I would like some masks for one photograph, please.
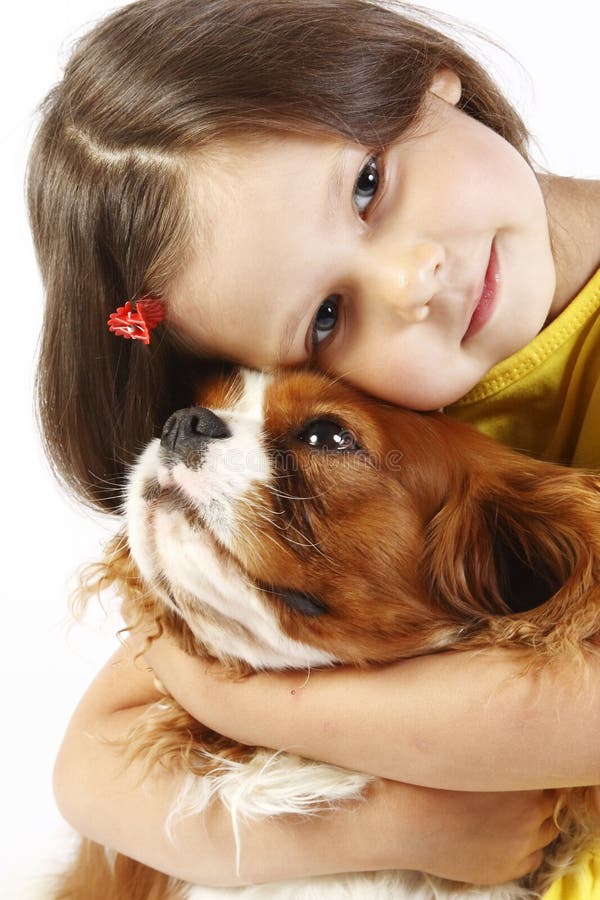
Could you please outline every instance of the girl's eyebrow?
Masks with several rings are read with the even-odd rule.
[[[334,165],[332,167],[328,181],[328,206],[326,212],[326,216],[329,221],[339,209],[345,181],[345,169],[351,146],[347,145],[336,153]]]

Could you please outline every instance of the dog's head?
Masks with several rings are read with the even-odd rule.
[[[578,617],[577,641],[591,638],[600,627],[599,614],[590,617],[587,601],[600,572],[600,489],[596,478],[518,456],[443,415],[411,413],[368,398],[344,383],[310,371],[282,371],[271,375],[236,369],[204,380],[194,407],[176,412],[141,456],[132,473],[127,496],[128,542],[145,584],[171,614],[186,624],[197,642],[222,660],[240,659],[255,668],[377,662],[483,641],[501,640],[535,644],[559,633],[563,620]]]

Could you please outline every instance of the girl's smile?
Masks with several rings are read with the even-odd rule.
[[[545,205],[536,176],[521,155],[496,133],[456,108],[461,88],[457,75],[441,69],[432,81],[418,126],[380,152],[334,136],[309,136],[281,133],[237,139],[227,144],[226,163],[218,168],[200,158],[190,178],[193,205],[210,236],[198,249],[170,293],[170,321],[194,347],[256,367],[310,363],[343,376],[375,396],[416,409],[432,409],[449,404],[466,393],[496,362],[509,356],[537,334],[550,314],[556,283]]]
[[[500,275],[495,242],[492,245],[482,288],[471,316],[463,341],[469,339],[483,328],[493,313],[500,284]]]

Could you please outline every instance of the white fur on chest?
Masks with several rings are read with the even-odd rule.
[[[172,839],[176,839],[177,821],[184,817],[200,814],[217,797],[228,809],[231,815],[236,842],[238,871],[243,870],[242,862],[244,850],[239,833],[240,823],[280,815],[314,815],[348,801],[360,802],[365,788],[373,778],[333,766],[310,761],[295,755],[262,750],[248,763],[225,762],[226,771],[222,775],[202,777],[188,776],[173,806],[166,828]],[[218,888],[190,885],[185,900],[366,900],[473,900],[532,900],[532,893],[514,883],[497,887],[473,888],[442,881],[419,872],[382,871],[378,872],[337,874],[232,888]],[[365,836],[365,840],[372,840],[374,836]],[[221,761],[215,757],[215,765]]]

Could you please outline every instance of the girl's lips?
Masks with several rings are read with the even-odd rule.
[[[500,276],[495,241],[492,245],[487,269],[485,275],[483,287],[478,301],[474,309],[466,331],[463,337],[463,341],[471,337],[482,329],[489,319],[495,307],[498,286],[500,281]]]

